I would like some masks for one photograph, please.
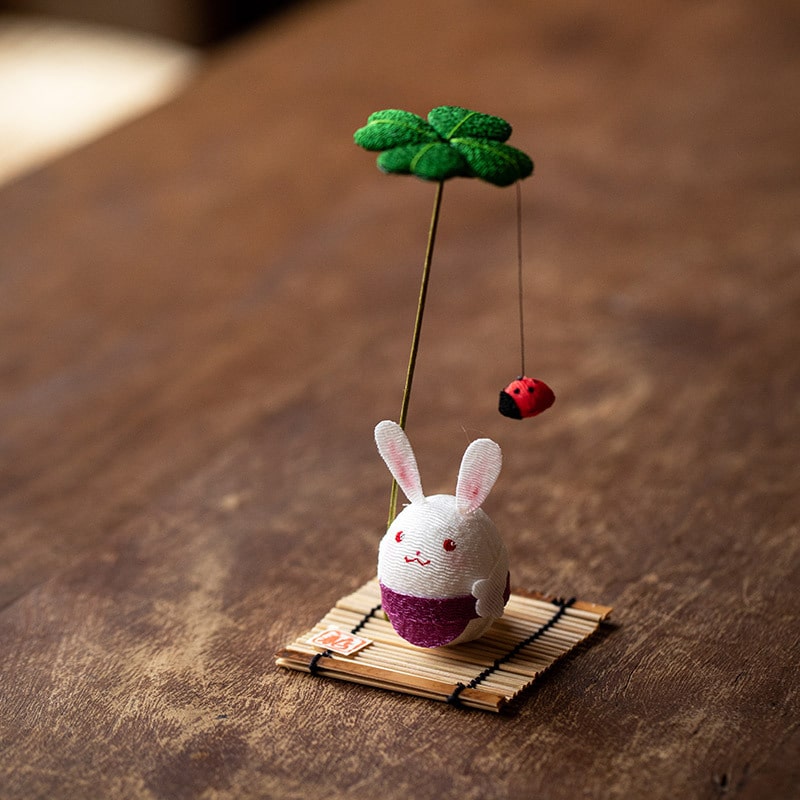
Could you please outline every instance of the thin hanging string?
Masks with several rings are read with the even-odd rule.
[[[444,181],[438,181],[429,231],[413,335],[404,390],[402,400],[399,422],[400,427],[404,429],[406,423],[417,356],[430,274],[431,265],[439,217],[443,191]],[[391,525],[396,515],[398,488],[397,481],[392,479],[387,527]]]
[[[522,214],[521,181],[516,181],[517,239],[518,307],[520,346],[521,366],[520,377],[525,376],[525,345],[524,322],[523,285],[522,229]]]

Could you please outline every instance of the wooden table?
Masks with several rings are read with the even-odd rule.
[[[787,798],[800,796],[798,463],[800,256],[800,64],[796,5],[738,0],[722,3],[511,3],[346,1],[303,5],[213,58],[197,83],[175,103],[0,191],[0,797],[10,798],[580,798]],[[388,476],[371,442],[374,423],[397,415],[434,186],[415,179],[383,176],[350,138],[371,111],[393,106],[423,113],[444,102],[505,116],[516,128],[511,141],[534,156],[538,171],[523,187],[529,371],[555,387],[558,403],[541,418],[514,423],[495,411],[497,390],[518,372],[514,192],[463,179],[447,183],[409,427],[428,491],[451,490],[466,441],[487,434],[504,447],[505,468],[487,504],[511,551],[514,586],[614,605],[613,628],[550,672],[512,715],[491,715],[280,670],[273,654],[372,574],[388,496]]]

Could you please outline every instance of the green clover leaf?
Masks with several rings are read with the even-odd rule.
[[[388,109],[370,114],[366,125],[355,132],[354,139],[356,144],[370,151],[382,151],[377,160],[380,170],[389,173],[412,174],[425,180],[443,181],[453,177],[475,177],[498,186],[507,186],[532,174],[534,166],[527,154],[505,143],[512,131],[511,125],[501,118],[454,106],[441,106],[430,111],[427,121],[414,113],[396,109]]]

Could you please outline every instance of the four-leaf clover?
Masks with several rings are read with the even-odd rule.
[[[377,160],[380,170],[390,173],[413,174],[426,180],[443,181],[453,177],[476,177],[498,186],[506,186],[532,175],[534,164],[527,154],[505,143],[512,131],[511,125],[501,118],[454,106],[441,106],[430,111],[427,121],[418,115],[403,110],[391,109],[376,112],[368,116],[367,125],[354,132],[354,140],[359,146],[372,151],[382,151]]]
[[[368,150],[381,152],[377,160],[378,167],[386,173],[412,174],[437,184],[429,232],[411,348],[399,420],[400,428],[405,427],[415,369],[441,204],[444,182],[454,176],[478,178],[503,188],[532,175],[534,164],[527,154],[505,143],[512,131],[511,125],[501,118],[454,106],[440,106],[430,111],[427,120],[413,113],[396,109],[378,111],[369,116],[366,125],[355,132],[354,139],[356,144]],[[395,519],[398,491],[397,481],[393,479],[390,500],[388,525]],[[521,219],[520,189],[517,185],[518,219]],[[522,319],[520,310],[520,327],[522,331]]]

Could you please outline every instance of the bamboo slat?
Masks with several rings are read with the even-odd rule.
[[[419,648],[397,636],[381,609],[375,610],[381,601],[378,581],[374,578],[352,594],[344,597],[312,628],[276,654],[276,663],[281,667],[446,702],[464,707],[497,712],[531,685],[544,671],[594,633],[612,611],[610,607],[579,601],[569,604],[541,595],[517,590],[511,595],[504,614],[479,640],[449,647]],[[332,627],[353,632],[372,641],[368,646],[347,657],[310,643],[310,638]]]

